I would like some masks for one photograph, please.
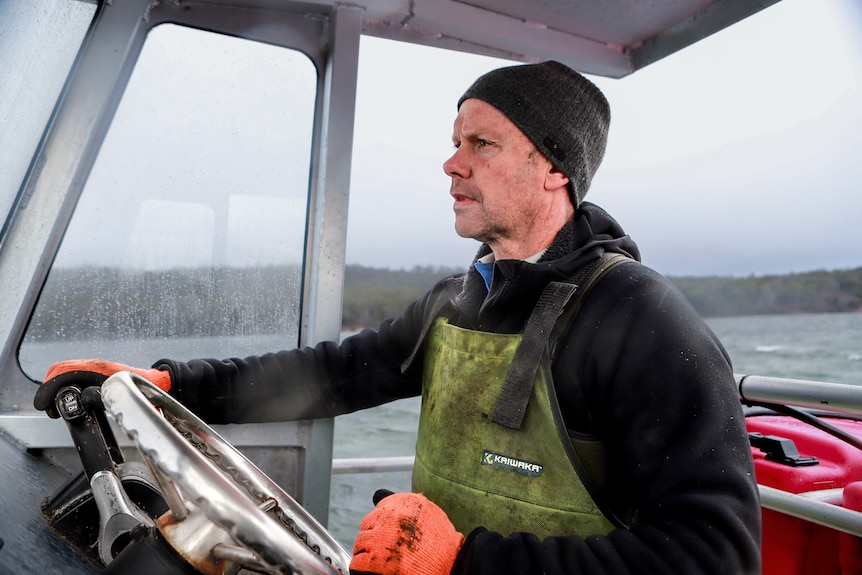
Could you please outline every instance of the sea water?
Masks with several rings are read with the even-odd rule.
[[[728,351],[736,374],[750,374],[862,385],[862,313],[768,315],[708,319],[708,323]],[[412,398],[336,418],[334,454],[335,458],[400,456],[413,454],[420,403],[418,398]],[[333,475],[332,479],[329,524],[329,530],[350,550],[362,517],[372,509],[372,494],[379,488],[401,491],[410,491],[410,472]]]

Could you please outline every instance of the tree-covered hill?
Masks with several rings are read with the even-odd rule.
[[[672,281],[704,317],[796,313],[847,312],[862,311],[862,267],[851,270],[819,271],[781,275],[750,276],[745,278],[723,277],[670,277]],[[385,270],[352,265],[346,271],[343,324],[348,328],[375,324],[380,320],[398,313],[411,301],[422,295],[436,281],[445,275],[460,271],[429,268],[417,268],[413,270]]]
[[[452,268],[416,267],[411,270],[396,270],[372,268],[355,265],[347,265],[345,271],[345,287],[342,322],[345,329],[352,329],[377,324],[383,319],[397,315],[412,301],[421,296],[437,282],[446,276],[464,271],[463,269]]]
[[[302,270],[295,267],[265,267],[261,268],[209,268],[157,271],[120,270],[107,268],[57,269],[40,297],[40,303],[28,326],[27,337],[36,340],[79,339],[110,337],[215,337],[283,333],[285,329],[295,329],[299,321]],[[854,269],[739,278],[721,277],[677,277],[671,279],[704,317],[767,314],[862,311],[862,271],[861,267]],[[442,278],[463,270],[425,267],[408,270],[392,270],[350,265],[346,268],[342,329],[351,330],[373,325],[400,312]]]
[[[674,277],[670,278],[688,298],[701,315],[708,317],[771,314],[838,312],[862,312],[862,267],[849,270],[819,271],[781,275],[751,276],[744,278],[712,277]]]

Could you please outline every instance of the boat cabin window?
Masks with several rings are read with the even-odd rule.
[[[20,348],[20,365],[29,376],[40,381],[51,363],[68,358],[104,357],[142,367],[160,358],[223,357],[297,345],[317,73],[312,61],[299,51],[165,23],[150,31],[77,205]]]
[[[95,2],[68,0],[48,3],[12,0],[0,2],[0,54],[4,55],[0,69],[0,151],[0,221],[5,221],[21,184],[70,69],[96,10]]]

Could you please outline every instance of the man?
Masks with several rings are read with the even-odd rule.
[[[729,358],[710,330],[668,281],[639,263],[639,249],[605,210],[582,201],[603,155],[609,121],[608,103],[598,89],[576,72],[556,62],[500,68],[478,79],[460,99],[452,137],[456,150],[443,168],[451,178],[457,234],[483,242],[475,262],[465,274],[441,281],[400,315],[344,341],[238,360],[159,361],[151,370],[138,370],[211,423],[246,422],[333,416],[408,396],[423,395],[412,493],[385,496],[362,522],[350,570],[356,573],[613,573],[759,573],[760,512],[750,452]],[[87,371],[99,378],[127,367],[93,360],[53,365],[34,403],[51,412],[52,388]]]

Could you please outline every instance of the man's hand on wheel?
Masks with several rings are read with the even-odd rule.
[[[170,372],[161,370],[134,368],[124,364],[97,359],[88,360],[69,360],[56,363],[49,368],[44,381],[37,391],[34,398],[34,406],[37,410],[44,411],[52,418],[60,418],[55,406],[55,397],[61,388],[72,385],[82,388],[100,385],[110,376],[120,371],[130,371],[139,375],[148,380],[167,393],[171,387]]]

